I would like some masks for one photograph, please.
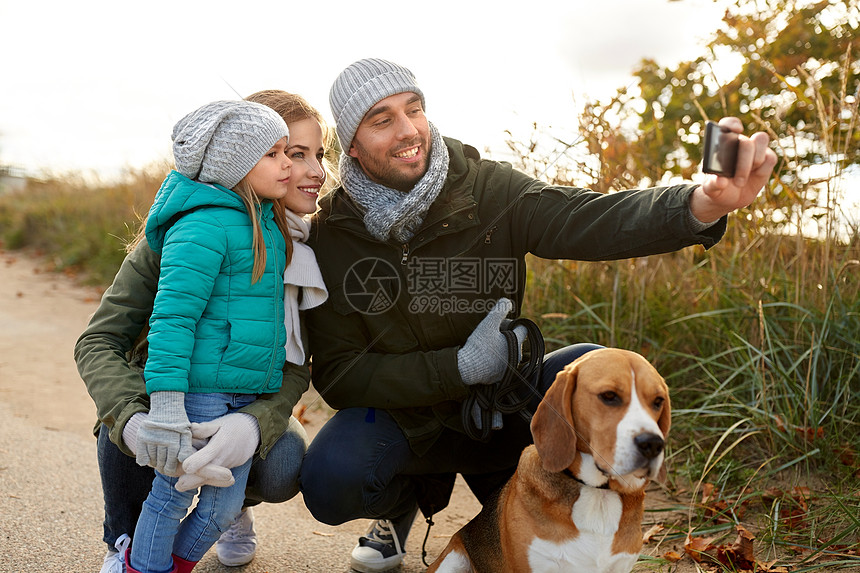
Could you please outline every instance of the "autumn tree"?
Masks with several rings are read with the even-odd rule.
[[[765,209],[782,212],[786,219],[797,206],[821,205],[820,191],[848,166],[860,163],[860,131],[857,126],[858,92],[860,85],[860,46],[855,46],[860,19],[858,0],[737,0],[726,12],[721,25],[700,58],[668,68],[652,60],[643,60],[633,73],[638,82],[638,94],[620,90],[610,102],[587,104],[581,122],[581,131],[590,152],[605,160],[597,186],[608,189],[629,187],[640,181],[658,181],[670,174],[688,179],[700,166],[704,120],[731,115],[742,118],[749,131],[768,130],[781,159],[776,178],[766,198]],[[633,131],[619,128],[631,122],[639,128]]]

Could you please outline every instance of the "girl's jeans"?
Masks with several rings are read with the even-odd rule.
[[[108,548],[112,550],[117,539],[124,533],[134,538],[136,525],[142,505],[152,487],[154,476],[153,468],[146,466],[138,466],[135,459],[124,453],[109,439],[109,429],[102,424],[98,434],[97,455],[104,500],[104,540]],[[288,426],[278,441],[272,446],[265,459],[254,455],[246,488],[244,507],[250,507],[262,503],[280,503],[293,498],[299,492],[298,481],[299,469],[309,441],[306,430],[295,417],[291,417]]]
[[[132,542],[131,566],[142,573],[168,573],[174,569],[172,554],[194,563],[199,561],[208,550],[232,524],[241,512],[251,460],[244,464],[231,469],[236,483],[228,487],[204,486],[200,488],[197,506],[188,514],[197,491],[178,492],[174,487],[178,479],[156,472],[150,493],[143,505]],[[187,393],[185,399],[185,409],[190,422],[205,422],[239,409],[253,402],[257,396],[252,394],[205,393]]]
[[[523,448],[532,443],[529,423],[516,414],[505,416],[502,429],[493,432],[489,442],[476,441],[457,431],[445,430],[426,454],[419,456],[412,451],[406,438],[395,421],[386,411],[372,408],[348,408],[337,412],[322,428],[310,444],[302,466],[300,481],[305,504],[316,519],[334,526],[356,518],[395,519],[412,513],[419,498],[434,478],[452,486],[454,474],[460,473],[482,503],[513,474]],[[600,347],[592,344],[577,344],[560,349],[545,356],[540,387],[529,409],[533,412],[560,370],[586,352]],[[434,511],[444,509],[435,504]]]

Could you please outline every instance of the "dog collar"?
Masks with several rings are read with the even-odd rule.
[[[579,478],[571,472],[569,468],[566,468],[560,472],[577,482],[585,486],[597,489],[609,489],[609,484],[608,480],[605,484],[599,486],[595,486],[587,483]]]

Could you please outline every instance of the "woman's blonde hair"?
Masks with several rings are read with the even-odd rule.
[[[334,188],[337,184],[336,168],[339,149],[334,144],[338,141],[319,111],[308,103],[302,96],[281,90],[263,90],[254,93],[247,97],[246,101],[256,102],[270,107],[280,115],[288,125],[306,119],[313,119],[319,124],[322,132],[322,143],[325,154],[321,165],[326,175],[324,184],[321,193]]]

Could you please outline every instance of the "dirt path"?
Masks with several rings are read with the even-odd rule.
[[[101,541],[102,502],[92,430],[96,412],[73,363],[73,345],[100,301],[97,289],[78,287],[71,278],[47,271],[43,260],[20,253],[0,252],[0,517],[0,572],[98,572],[106,547]],[[325,526],[309,516],[300,495],[286,503],[260,506],[256,511],[260,541],[258,556],[250,565],[239,569],[222,567],[211,551],[194,571],[251,573],[307,571],[312,572],[345,572],[348,555],[358,536],[364,533],[368,523],[360,520],[337,527]],[[441,551],[451,534],[479,511],[479,506],[462,481],[458,480],[450,507],[436,517],[426,548],[431,559]],[[423,572],[420,550],[426,527],[420,516],[407,545],[408,554],[401,573]],[[307,429],[312,436],[325,416],[310,408]],[[679,573],[697,571],[688,558],[675,566],[661,570]],[[658,556],[671,549],[682,552],[678,546],[651,544],[644,551]],[[315,395],[307,394],[302,401],[313,404]],[[640,565],[636,571],[654,571],[651,567]]]
[[[46,261],[18,252],[0,252],[0,573],[98,572],[107,546],[101,541],[102,501],[92,429],[96,411],[78,375],[73,358],[73,345],[100,301],[100,291],[79,286],[69,277],[47,271]],[[211,551],[195,570],[204,573],[220,572],[267,573],[303,571],[316,572],[345,572],[349,552],[368,524],[361,520],[333,528],[320,523],[309,516],[300,495],[286,503],[260,506],[256,509],[260,547],[256,560],[242,568],[222,567]],[[428,555],[436,555],[447,541],[447,537],[480,509],[463,484],[458,482],[453,505],[437,518],[428,543]],[[407,559],[401,571],[405,573],[424,571],[419,550],[426,528],[418,522],[409,541]],[[308,392],[302,401],[309,404],[307,430],[313,436],[325,414],[314,407],[316,395]]]

